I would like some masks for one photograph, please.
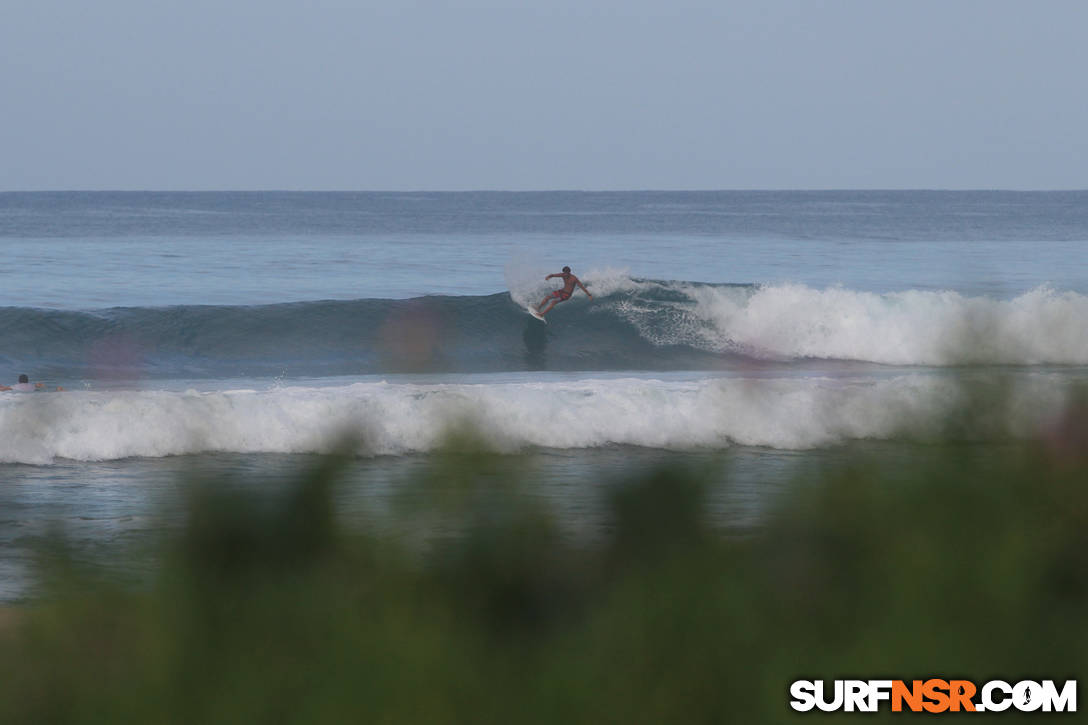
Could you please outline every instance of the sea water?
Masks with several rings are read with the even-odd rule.
[[[34,547],[58,525],[87,557],[108,566],[111,550],[151,539],[179,520],[178,480],[193,471],[248,476],[274,486],[339,444],[346,429],[358,434],[357,459],[340,493],[343,515],[358,525],[440,446],[450,428],[468,422],[489,446],[508,454],[530,489],[560,511],[570,529],[590,531],[599,524],[601,486],[624,472],[671,460],[712,462],[731,483],[715,493],[715,510],[723,524],[752,525],[771,494],[786,488],[807,462],[830,459],[854,445],[879,446],[883,456],[905,455],[962,405],[962,379],[999,370],[1015,383],[980,446],[1036,434],[1060,415],[1070,383],[1088,378],[1088,194],[1084,192],[840,192],[390,193],[0,193],[0,384],[12,384],[22,372],[44,385],[42,393],[0,393],[0,599],[26,596]],[[580,293],[551,311],[546,326],[524,313],[557,285],[543,278],[569,264],[594,295],[592,302]]]

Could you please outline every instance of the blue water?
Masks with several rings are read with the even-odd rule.
[[[771,492],[786,488],[799,467],[853,445],[878,445],[885,455],[902,455],[956,409],[959,381],[1001,371],[1017,380],[1011,400],[982,446],[1043,431],[1061,410],[1071,385],[1088,377],[1088,192],[844,192],[434,193],[0,193],[0,385],[25,373],[44,387],[41,393],[0,392],[0,599],[27,596],[34,544],[59,522],[89,559],[107,563],[117,548],[147,540],[178,521],[177,475],[192,469],[250,474],[272,483],[354,431],[360,453],[341,507],[358,524],[441,445],[447,430],[468,420],[495,449],[531,457],[533,489],[562,511],[572,531],[595,527],[601,481],[656,461],[726,456],[730,484],[715,505],[725,525],[752,523]],[[543,277],[569,263],[594,294],[558,305],[543,325],[523,311],[555,287]],[[510,458],[520,477],[526,460]]]
[[[566,260],[579,271],[615,269],[648,279],[743,283],[797,282],[821,287],[837,284],[860,290],[951,289],[1000,295],[1021,292],[1041,284],[1085,292],[1088,264],[1081,248],[1088,233],[1088,192],[714,192],[401,194],[381,193],[0,193],[0,237],[4,242],[6,264],[0,269],[0,305],[73,309],[190,304],[244,305],[329,299],[402,298],[431,294],[482,295],[506,290],[503,266],[520,259],[549,269]]]

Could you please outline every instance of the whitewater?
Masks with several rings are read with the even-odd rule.
[[[399,455],[430,452],[446,444],[450,436],[471,431],[485,448],[514,453],[532,447],[571,449],[624,445],[679,450],[722,449],[737,445],[799,450],[836,444],[851,440],[933,440],[946,433],[944,422],[971,402],[961,380],[944,376],[915,374],[884,378],[722,378],[672,381],[648,378],[584,379],[567,382],[416,384],[380,382],[318,387],[285,386],[262,390],[187,391],[121,391],[10,395],[0,403],[0,463],[50,464],[59,458],[86,461],[208,453],[325,453],[341,450],[346,443],[359,455]],[[1001,383],[1013,391],[977,434],[977,439],[993,441],[1031,435],[1053,428],[1067,401],[1070,387],[1062,375],[1036,374]]]
[[[589,280],[602,296],[601,307],[592,309],[592,314],[613,315],[632,326],[643,339],[658,347],[675,346],[715,352],[732,352],[762,358],[799,359],[804,358],[854,360],[895,365],[985,365],[1088,364],[1088,296],[1041,286],[1010,299],[963,295],[955,291],[910,290],[880,294],[837,287],[819,289],[800,284],[758,285],[725,285],[664,282],[607,276]],[[512,293],[517,302],[528,298],[524,293]]]

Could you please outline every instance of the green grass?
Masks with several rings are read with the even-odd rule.
[[[708,523],[704,495],[710,483],[705,472],[674,467],[615,484],[609,495],[610,526],[604,536],[584,542],[563,534],[554,515],[514,483],[494,486],[494,458],[463,440],[436,459],[395,512],[402,531],[425,531],[437,516],[461,533],[428,540],[346,532],[337,527],[333,493],[347,460],[333,456],[272,501],[254,487],[192,483],[187,525],[166,541],[161,572],[150,586],[134,587],[93,580],[65,561],[63,546],[42,561],[51,589],[0,634],[0,723],[627,722],[780,722],[791,718],[787,686],[795,679],[957,676],[971,679],[1082,678],[1088,669],[1088,434],[1075,424],[1046,442],[1001,446],[986,460],[969,444],[918,445],[927,455],[895,468],[869,455],[812,470],[751,532],[722,532]]]

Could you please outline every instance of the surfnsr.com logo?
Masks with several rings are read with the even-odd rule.
[[[980,685],[968,680],[949,680],[932,678],[925,680],[835,680],[830,683],[820,680],[796,680],[790,686],[790,705],[794,711],[805,712],[817,709],[823,711],[874,712],[888,705],[892,712],[1001,712],[1011,709],[1026,712],[1076,712],[1077,681],[1068,679],[1060,687],[1052,680],[1009,682],[994,679]]]

